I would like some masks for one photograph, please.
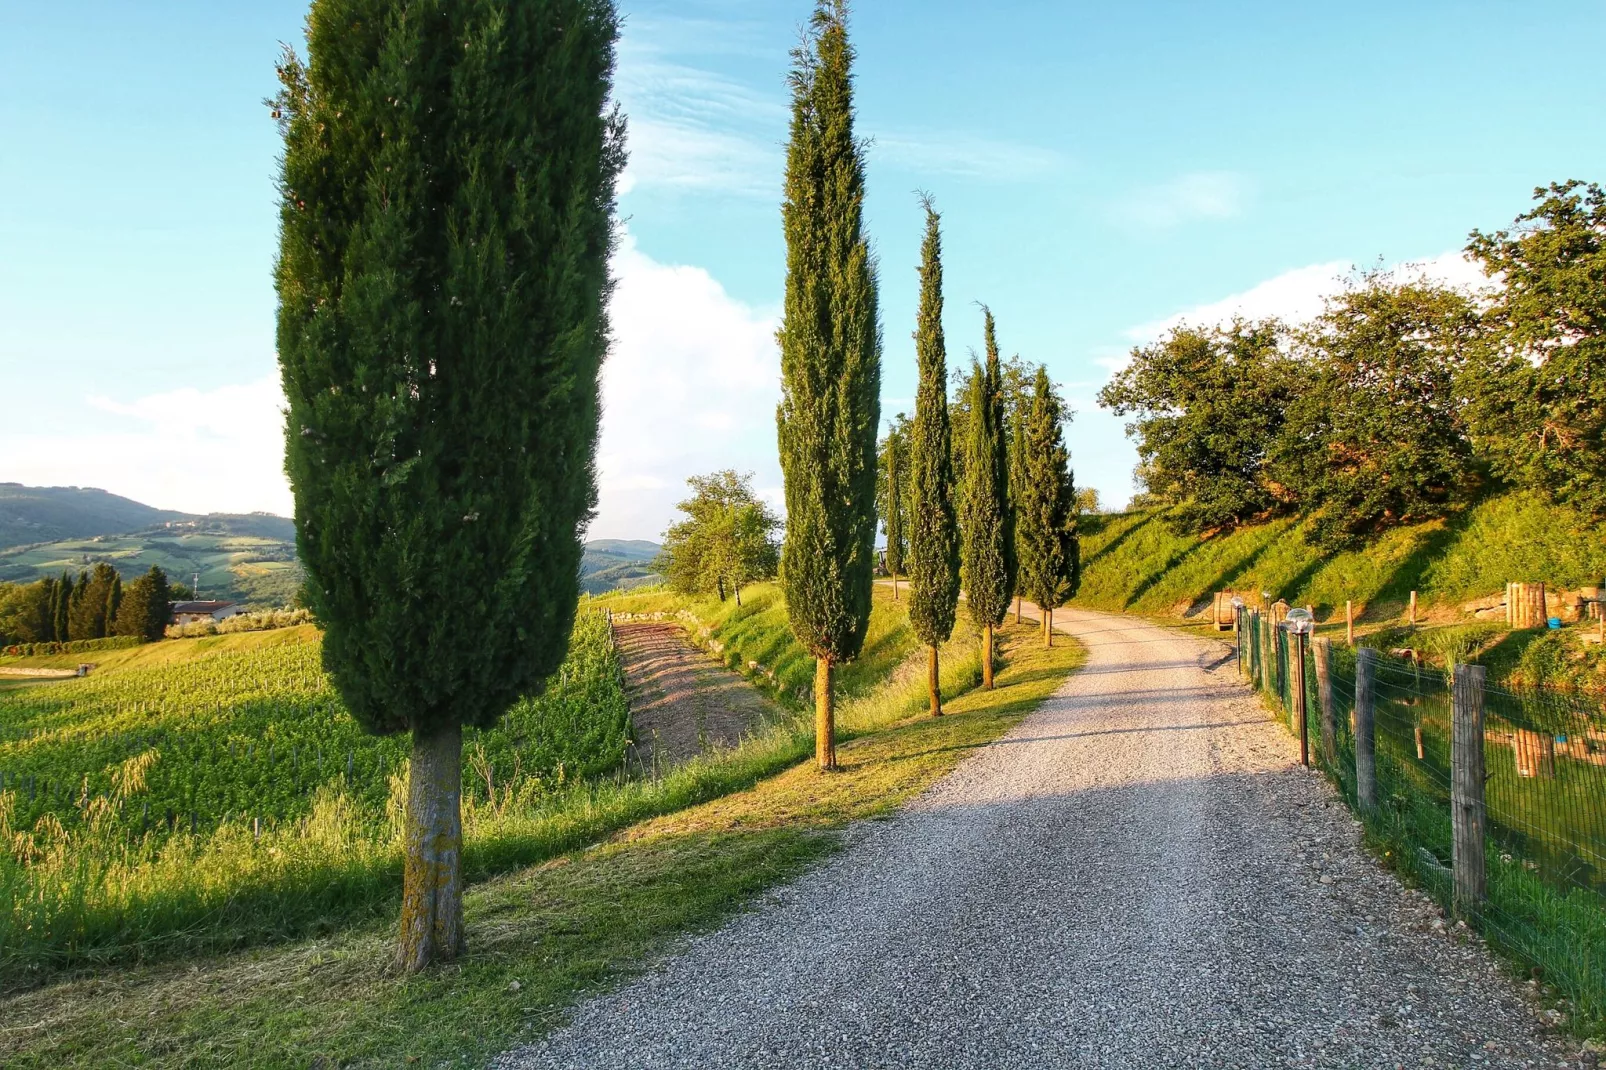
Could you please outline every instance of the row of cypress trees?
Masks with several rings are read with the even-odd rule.
[[[11,618],[20,639],[29,642],[63,642],[98,639],[113,636],[135,636],[157,641],[163,637],[170,612],[170,597],[165,574],[157,565],[125,587],[117,570],[104,561],[74,577],[65,570],[59,578],[46,578],[17,591]]]
[[[910,623],[929,651],[930,712],[941,715],[938,649],[952,634],[962,581],[971,615],[983,634],[984,684],[993,686],[993,634],[1018,589],[1042,607],[1044,642],[1052,643],[1052,610],[1074,594],[1079,577],[1075,493],[1061,431],[1065,414],[1045,370],[1039,367],[1029,408],[1024,405],[1011,443],[993,315],[984,309],[986,361],[971,369],[964,439],[955,444],[948,410],[940,217],[929,196],[922,195],[926,226],[919,269],[920,295],[914,336],[919,377],[914,419],[907,427],[897,423],[877,456],[881,343],[876,274],[863,227],[864,146],[854,133],[852,61],[845,0],[819,0],[805,40],[793,53],[791,122],[782,216],[787,248],[786,288],[780,341],[783,387],[778,414],[778,442],[788,507],[782,578],[793,634],[816,657],[816,753],[820,768],[834,768],[833,666],[859,655],[869,621],[877,505],[887,530],[887,568],[894,578],[908,568]]]

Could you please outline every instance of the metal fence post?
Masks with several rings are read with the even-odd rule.
[[[1374,664],[1376,653],[1372,648],[1359,648],[1356,658],[1355,707],[1355,748],[1356,778],[1358,805],[1363,814],[1370,814],[1377,807],[1375,765],[1374,709]]]
[[[1484,692],[1485,669],[1481,665],[1456,665],[1453,692],[1452,796],[1451,801],[1454,899],[1457,912],[1474,915],[1482,905],[1486,891],[1485,854],[1486,811],[1485,807]]]
[[[1305,639],[1303,633],[1289,632],[1287,640],[1288,687],[1290,696],[1290,715],[1296,719],[1300,745],[1300,758],[1302,766],[1309,767],[1310,757],[1304,653]]]
[[[1336,742],[1337,730],[1333,696],[1331,672],[1331,638],[1319,637],[1312,640],[1314,660],[1317,678],[1317,692],[1321,715],[1321,730],[1320,743],[1322,760],[1331,765],[1336,761]]]

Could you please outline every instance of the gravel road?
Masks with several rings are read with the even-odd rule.
[[[632,982],[577,1008],[569,1026],[532,1047],[506,1054],[501,1067],[1580,1067],[1576,1044],[1545,1033],[1534,1007],[1482,949],[1361,854],[1357,827],[1323,780],[1297,766],[1297,747],[1238,682],[1222,647],[1129,618],[1061,609],[1055,622],[1089,647],[1089,664],[1005,739],[979,752],[895,818],[858,829],[848,850]]]

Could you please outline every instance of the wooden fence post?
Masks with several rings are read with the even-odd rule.
[[[1309,767],[1310,763],[1308,722],[1305,680],[1304,649],[1305,640],[1302,634],[1289,632],[1287,643],[1288,680],[1290,696],[1290,715],[1295,719],[1300,742],[1300,758],[1302,766]]]
[[[1346,637],[1348,645],[1353,649],[1355,645],[1354,630],[1354,621],[1353,604],[1352,600],[1346,600]]]
[[[1317,691],[1321,714],[1321,756],[1330,765],[1336,761],[1336,743],[1337,729],[1333,697],[1331,670],[1331,638],[1320,637],[1313,640],[1313,652],[1317,678]]]
[[[1417,621],[1417,591],[1411,590],[1409,598],[1409,623],[1414,626]]]
[[[1451,817],[1455,908],[1463,915],[1475,914],[1483,904],[1486,888],[1485,857],[1485,837],[1484,666],[1456,665],[1453,690],[1453,733]]]
[[[1355,745],[1356,779],[1358,803],[1363,815],[1371,813],[1377,806],[1376,789],[1374,719],[1374,664],[1376,653],[1372,648],[1361,648],[1356,657],[1355,708]]]

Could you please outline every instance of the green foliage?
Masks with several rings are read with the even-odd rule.
[[[1297,336],[1303,372],[1270,466],[1277,483],[1296,494],[1300,510],[1316,518],[1308,530],[1318,544],[1329,549],[1356,544],[1385,528],[1444,515],[1450,504],[1465,500],[1474,482],[1472,454],[1453,387],[1454,378],[1476,336],[1477,318],[1469,299],[1454,291],[1423,282],[1399,282],[1382,273],[1371,273],[1328,302],[1325,313]]]
[[[863,229],[864,147],[854,133],[852,62],[843,0],[819,0],[805,42],[793,51],[792,110],[782,213],[787,252],[783,321],[779,333],[783,393],[777,415],[779,456],[785,484],[787,519],[781,576],[791,623],[800,642],[820,659],[850,661],[861,649],[870,615],[875,536],[876,439],[879,417],[881,343],[874,264]]]
[[[232,912],[266,893],[256,886],[279,863],[258,854],[305,844],[312,823],[336,821],[340,832],[317,867],[303,854],[277,894],[303,895],[332,921],[368,910],[372,899],[339,902],[341,882],[374,880],[387,900],[400,874],[387,863],[395,843],[391,809],[396,782],[406,768],[405,740],[368,734],[349,715],[323,671],[315,632],[304,639],[103,674],[44,687],[0,692],[0,823],[28,839],[0,857],[0,943],[7,955],[33,964],[94,954],[115,958],[160,953],[158,944],[186,941],[185,929],[223,924],[208,911]],[[566,661],[539,697],[521,699],[497,728],[466,733],[462,792],[470,807],[537,806],[569,784],[617,768],[629,743],[629,707],[607,619],[595,613],[578,618]],[[157,897],[145,921],[122,920],[106,904],[135,893]],[[131,761],[143,764],[140,790],[119,794],[119,779]],[[186,863],[208,867],[192,877],[176,871]],[[63,853],[55,866],[49,851],[59,843]]]
[[[655,565],[674,589],[684,594],[717,593],[721,601],[732,592],[739,598],[743,585],[775,576],[779,553],[772,534],[781,525],[771,509],[753,492],[751,472],[744,475],[729,469],[687,479],[695,494],[676,506],[687,518],[671,526],[665,535],[663,550]]]
[[[1235,322],[1226,329],[1179,327],[1158,343],[1133,349],[1131,363],[1101,389],[1098,402],[1118,415],[1135,415],[1126,432],[1136,437],[1140,463],[1137,473],[1152,500],[1173,508],[1172,518],[1179,530],[1198,531],[1229,527],[1269,513],[1283,505],[1285,492],[1267,478],[1266,463],[1298,391],[1290,364],[1280,350],[1287,331],[1280,324]]]
[[[54,580],[44,579],[30,584],[21,585],[11,584],[0,585],[0,641],[30,643],[53,641],[54,634]]]
[[[82,653],[132,648],[147,642],[143,636],[110,636],[101,638],[63,642],[28,642],[7,645],[0,649],[0,654],[9,657],[31,657],[47,655]]]
[[[941,320],[943,307],[940,217],[925,198],[926,226],[920,269],[921,287],[915,339],[918,370],[918,383],[914,421],[910,433],[910,586],[909,620],[924,644],[935,647],[946,641],[953,632],[960,585],[958,533],[952,494],[953,480],[952,451],[946,399],[946,352]]]
[[[70,573],[64,572],[53,588],[54,600],[52,611],[52,629],[50,638],[58,642],[64,642],[70,639],[69,629],[70,607],[74,584]]]
[[[1005,407],[994,319],[990,309],[983,306],[984,322],[985,364],[972,364],[968,392],[967,438],[964,447],[964,482],[961,488],[961,525],[964,584],[969,614],[979,628],[1002,623],[1017,585],[1016,538],[1017,508],[1011,497],[1008,448],[1004,436]]]
[[[82,640],[104,638],[108,633],[108,625],[115,628],[115,614],[108,622],[107,613],[108,605],[112,602],[114,585],[120,587],[119,575],[112,566],[103,562],[97,564],[87,576],[82,576],[74,591],[69,611],[69,640]]]
[[[909,539],[910,480],[909,475],[910,425],[906,415],[899,413],[878,447],[877,494],[877,514],[887,541],[885,562],[888,575],[902,576],[908,569]]]
[[[1489,274],[1504,279],[1484,317],[1489,342],[1466,381],[1475,439],[1501,477],[1517,485],[1538,489],[1597,518],[1606,517],[1606,285],[1606,193],[1598,184],[1569,181],[1535,189],[1536,206],[1516,219],[1511,229],[1490,234],[1474,231],[1467,250]]]
[[[1068,463],[1069,457],[1063,441],[1062,425],[1065,417],[1063,406],[1047,374],[1046,367],[1039,367],[1034,385],[1033,405],[1025,426],[1024,478],[1016,503],[1020,537],[1020,587],[1023,594],[1044,609],[1057,608],[1076,594],[1081,580],[1081,562],[1077,528],[1076,490]]]
[[[308,62],[286,53],[276,107],[284,139],[281,178],[278,351],[288,409],[286,466],[296,498],[297,540],[311,606],[326,630],[323,659],[352,714],[374,731],[435,733],[455,724],[493,725],[521,695],[535,692],[562,661],[575,613],[582,528],[595,503],[594,449],[599,417],[598,376],[608,337],[605,309],[616,178],[623,164],[623,121],[609,104],[618,22],[609,0],[435,4],[421,10],[397,0],[316,0],[308,19]]]
[[[154,642],[164,637],[170,614],[171,601],[167,577],[159,567],[153,565],[148,572],[131,583],[124,593],[116,622],[116,634],[122,636],[135,636]]]

